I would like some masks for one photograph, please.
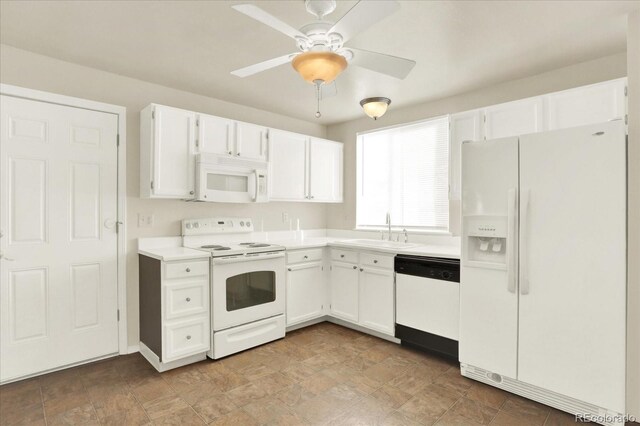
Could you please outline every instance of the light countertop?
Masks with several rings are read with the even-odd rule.
[[[183,247],[151,247],[144,249],[139,249],[137,253],[163,261],[173,261],[180,260],[201,258],[205,259],[210,257],[210,253],[205,251],[192,249]]]

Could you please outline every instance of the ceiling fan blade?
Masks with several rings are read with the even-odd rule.
[[[275,58],[255,64],[239,69],[232,71],[231,74],[243,78],[284,64],[290,62],[291,58],[297,54],[293,53],[294,54],[289,54],[279,57]]]
[[[400,4],[394,0],[361,0],[347,12],[327,33],[339,33],[343,38],[344,43],[358,33],[364,30],[389,15],[399,10]]]
[[[334,81],[328,84],[322,84],[321,86],[320,97],[321,95],[321,100],[327,98],[332,97],[337,95],[337,87],[335,79]]]
[[[350,61],[350,64],[365,68],[400,79],[404,79],[414,67],[416,63],[415,61],[407,59],[379,53],[349,47],[348,50],[353,51],[353,57]]]
[[[232,6],[232,8],[266,25],[292,38],[302,38],[307,39],[306,35],[284,22],[256,6],[251,4],[241,4]]]

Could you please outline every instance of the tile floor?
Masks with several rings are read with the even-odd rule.
[[[248,426],[255,425],[497,425],[574,425],[573,416],[462,377],[455,363],[408,349],[331,323],[323,323],[287,334],[287,338],[217,361],[209,360],[160,374],[138,354],[118,357],[0,387],[0,425],[34,424],[179,425],[203,424]]]

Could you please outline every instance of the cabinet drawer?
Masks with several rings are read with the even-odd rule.
[[[310,250],[299,250],[287,252],[287,263],[289,264],[305,262],[317,261],[322,260],[323,256],[323,249],[314,249]]]
[[[360,253],[360,261],[361,265],[366,266],[370,266],[382,268],[387,269],[393,269],[394,265],[394,256],[385,255],[370,253]]]
[[[209,282],[205,279],[189,281],[178,284],[164,285],[164,316],[165,320],[170,320],[181,317],[192,315],[204,314],[208,312],[209,300]]]
[[[354,263],[358,263],[358,252],[338,249],[331,249],[331,256],[332,260],[336,260],[344,262]]]
[[[209,316],[201,316],[201,317],[172,323],[163,327],[163,353],[162,362],[166,362],[192,355],[208,351],[210,346],[209,325]]]
[[[188,261],[167,263],[165,267],[165,279],[188,278],[194,276],[200,276],[207,275],[209,270],[209,260],[198,260],[196,261]]]

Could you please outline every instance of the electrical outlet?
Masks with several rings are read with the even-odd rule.
[[[287,223],[289,220],[289,216],[287,212],[283,212],[282,215],[282,221],[283,223]]]
[[[142,228],[145,227],[149,227],[153,225],[154,221],[154,216],[153,214],[147,215],[140,213],[138,215],[138,227]]]

